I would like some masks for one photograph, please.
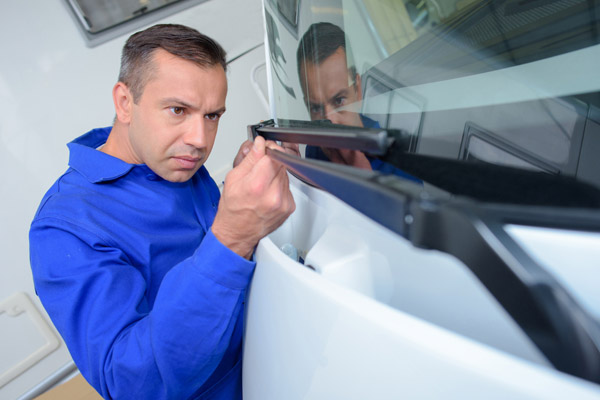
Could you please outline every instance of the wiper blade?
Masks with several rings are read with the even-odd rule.
[[[259,135],[269,140],[295,143],[332,148],[356,150],[375,155],[382,155],[386,153],[390,143],[388,132],[384,129],[360,128],[333,124],[328,121],[311,121],[279,120],[276,125],[273,119],[258,124],[249,126],[249,134],[254,138]]]

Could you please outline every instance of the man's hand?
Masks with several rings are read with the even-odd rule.
[[[335,163],[353,166],[359,168],[367,170],[372,170],[370,163],[366,156],[362,152],[355,150],[344,149],[326,148],[322,148],[323,151],[330,160]]]
[[[213,233],[220,242],[241,256],[249,259],[258,241],[280,226],[295,209],[295,203],[289,188],[288,176],[284,166],[266,155],[266,147],[282,149],[271,142],[267,142],[259,135],[253,142],[245,142],[240,149],[234,161],[234,168],[226,177],[223,192],[212,228]]]
[[[291,143],[283,142],[281,145],[285,153],[300,157],[301,157],[300,151],[299,150],[299,145],[295,143]]]
[[[253,142],[247,139],[240,147],[236,156],[235,156],[233,164],[234,168],[241,162],[248,153],[253,146]],[[281,147],[275,147],[279,150],[289,154],[301,157],[299,149],[299,145],[295,143],[287,143],[285,142],[281,144]]]
[[[234,159],[233,164],[233,168],[237,167],[240,163],[246,156],[252,148],[254,144],[254,142],[250,140],[246,140],[240,147],[237,154]]]

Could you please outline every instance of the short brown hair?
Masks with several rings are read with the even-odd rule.
[[[356,67],[353,64],[350,48],[346,42],[346,36],[343,30],[338,26],[327,22],[313,23],[305,33],[298,44],[297,53],[297,68],[303,92],[306,95],[307,90],[305,76],[303,76],[303,69],[308,64],[319,65],[336,52],[341,47],[346,55],[349,76],[355,84]]]
[[[154,53],[157,49],[162,49],[176,56],[193,62],[202,67],[209,67],[220,65],[226,70],[226,51],[214,40],[192,28],[183,25],[171,24],[158,24],[130,36],[123,48],[119,76],[119,81],[125,83],[132,92],[134,103],[138,101],[151,75],[153,67],[152,61]]]

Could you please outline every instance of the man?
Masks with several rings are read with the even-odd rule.
[[[336,124],[368,128],[379,128],[379,123],[359,113],[339,108],[362,100],[361,78],[354,67],[349,47],[346,42],[345,34],[342,29],[332,23],[322,22],[312,24],[300,40],[297,51],[297,64],[299,77],[302,89],[311,120],[322,120],[327,119]],[[322,148],[306,146],[305,157],[330,161],[369,170],[375,170],[381,173],[392,174],[420,183],[421,181],[388,163],[355,150],[344,149]]]
[[[362,100],[361,79],[354,66],[349,67],[345,34],[342,29],[331,23],[322,22],[311,25],[304,35],[299,43],[297,51],[297,64],[299,77],[302,89],[311,120],[322,120],[327,119],[336,124],[368,128],[379,127],[376,122],[355,112],[346,110],[339,110],[340,107]],[[306,157],[324,159],[365,169],[371,169],[369,161],[362,152],[344,149],[316,148],[308,145],[306,152]]]
[[[84,377],[106,398],[186,399],[190,398],[241,399],[241,352],[244,298],[255,264],[249,260],[258,241],[279,226],[295,209],[284,167],[266,156],[266,147],[276,146],[260,138],[241,147],[232,171],[226,177],[222,196],[203,165],[210,154],[225,105],[227,91],[225,53],[219,44],[193,29],[179,25],[157,25],[129,37],[123,49],[119,79],[113,89],[116,118],[112,127],[93,130],[70,143],[70,167],[45,195],[30,229],[30,256],[36,290]]]

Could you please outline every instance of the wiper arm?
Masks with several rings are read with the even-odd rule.
[[[323,147],[356,150],[375,155],[382,155],[386,153],[390,143],[388,132],[384,129],[359,128],[333,124],[328,121],[306,121],[284,120],[279,119],[276,127],[273,119],[249,127],[250,132],[253,139],[259,135],[269,140],[297,143]]]

